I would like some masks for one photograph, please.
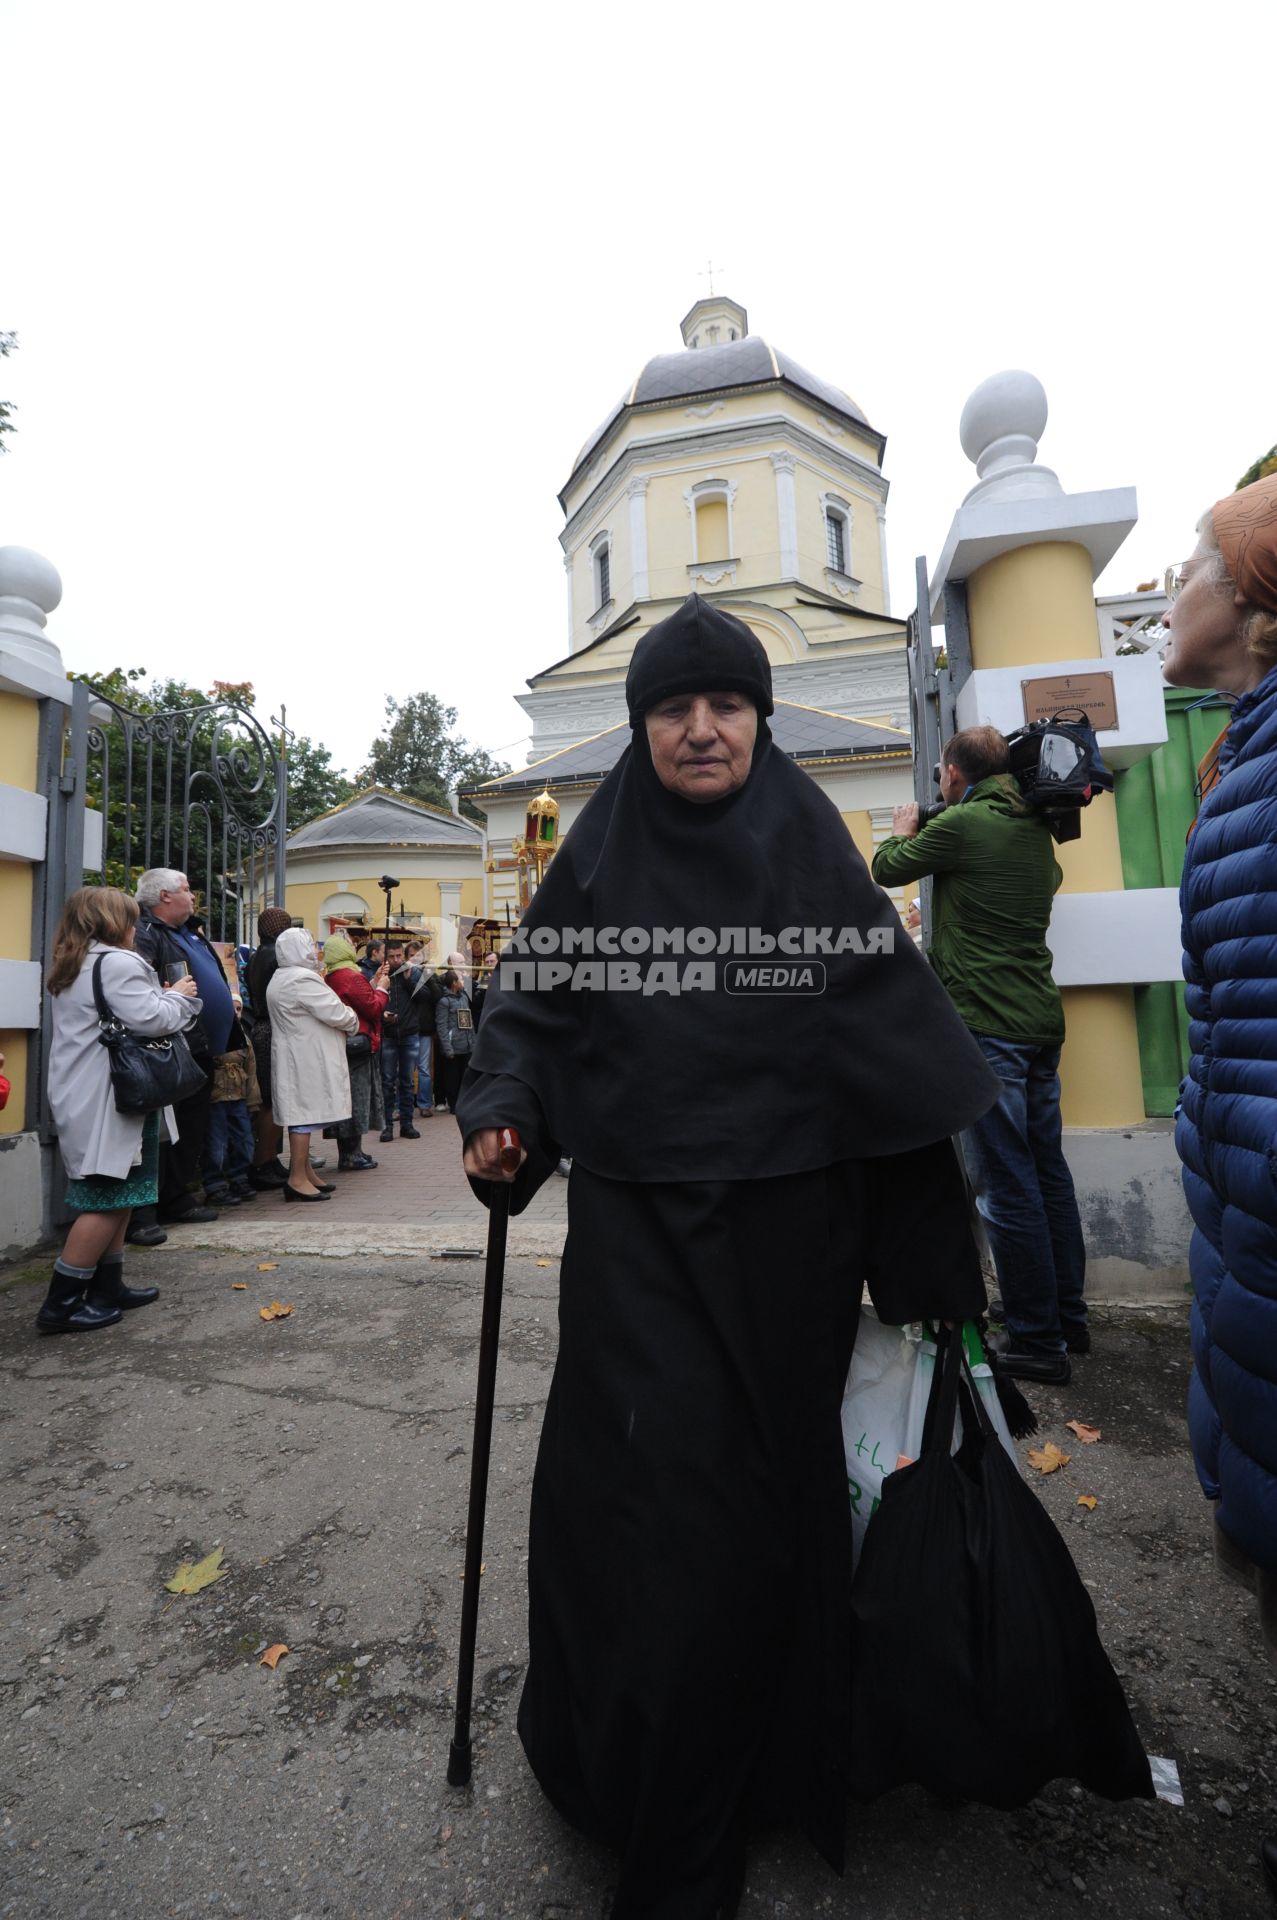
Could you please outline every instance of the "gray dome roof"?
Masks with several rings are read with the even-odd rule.
[[[831,412],[875,432],[862,411],[846,392],[812,374],[787,355],[770,347],[759,335],[747,335],[732,343],[657,355],[647,362],[629,392],[621,398],[585,443],[574,461],[567,485],[629,408],[725,392],[738,388],[777,383],[788,384]]]

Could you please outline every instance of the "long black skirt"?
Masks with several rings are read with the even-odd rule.
[[[851,1537],[839,1410],[859,1312],[862,1163],[757,1182],[632,1185],[601,1179],[577,1163],[572,1173],[560,1303],[560,1346],[533,1483],[530,1554],[530,1664],[518,1718],[521,1738],[541,1786],[566,1819],[623,1854],[614,1920],[706,1920],[731,1893],[751,1822],[797,1822],[834,1866],[841,1868],[845,1826]]]

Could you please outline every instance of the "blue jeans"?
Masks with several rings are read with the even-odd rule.
[[[1000,1101],[961,1135],[963,1156],[987,1233],[1001,1290],[1007,1327],[1015,1347],[1052,1353],[1063,1351],[1065,1330],[1085,1327],[1085,1248],[1072,1177],[1063,1153],[1058,1068],[1061,1049],[978,1034],[972,1037],[1004,1084]]]
[[[228,1186],[243,1183],[253,1163],[255,1146],[252,1126],[245,1100],[211,1102],[204,1149],[206,1193],[210,1196],[225,1191]]]
[[[414,1110],[414,1074],[417,1070],[421,1048],[420,1033],[401,1034],[383,1024],[382,1032],[381,1065],[385,1125],[390,1126],[396,1111],[396,1090],[398,1094],[398,1112],[402,1122],[412,1125]],[[428,1095],[429,1081],[427,1068],[425,1086]]]

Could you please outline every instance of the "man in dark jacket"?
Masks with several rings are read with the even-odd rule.
[[[422,1049],[422,1015],[430,1020],[430,979],[419,958],[407,958],[403,948],[391,944],[387,949],[389,973],[389,998],[382,1020],[381,1068],[385,1122],[380,1138],[383,1143],[393,1140],[397,1096],[401,1138],[416,1140],[421,1136],[414,1124],[415,1080]],[[428,1068],[425,1083],[429,1087]]]
[[[193,977],[204,1008],[187,1034],[192,1054],[206,1076],[206,1087],[174,1108],[179,1140],[161,1145],[158,1219],[179,1222],[211,1222],[219,1217],[216,1210],[199,1204],[200,1162],[208,1126],[213,1058],[228,1051],[236,1017],[233,999],[219,959],[204,936],[193,928],[193,900],[188,878],[177,870],[160,868],[143,873],[136,887],[140,916],[135,932],[135,948],[155,969],[161,984],[175,976],[167,970],[181,966]],[[127,1237],[136,1244],[158,1244],[165,1237],[146,1209],[135,1213]]]
[[[943,748],[940,787],[947,808],[923,827],[915,803],[895,808],[892,834],[873,858],[873,878],[888,886],[935,876],[931,963],[981,1050],[1003,1082],[1003,1098],[962,1135],[963,1152],[997,1270],[1008,1334],[1003,1370],[1019,1377],[1063,1385],[1070,1379],[1069,1354],[1090,1350],[1084,1298],[1085,1249],[1072,1178],[1063,1154],[1058,1067],[1064,1032],[1063,1012],[1046,941],[1053,899],[1062,879],[1045,816],[1027,809],[1008,773],[1007,740],[993,727],[975,727],[956,734]]]

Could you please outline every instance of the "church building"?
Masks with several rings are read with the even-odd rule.
[[[501,914],[515,880],[501,857],[522,831],[527,799],[546,785],[560,804],[562,833],[629,740],[623,681],[635,643],[694,591],[720,604],[749,624],[768,652],[777,704],[772,733],[829,791],[866,858],[889,827],[891,808],[912,795],[904,621],[890,617],[885,539],[884,438],[850,396],[749,331],[746,309],[723,295],[698,300],[682,322],[683,348],[649,360],[582,446],[562,492],[567,652],[533,676],[519,700],[532,722],[531,764],[474,791],[487,816],[492,872],[488,910]]]

